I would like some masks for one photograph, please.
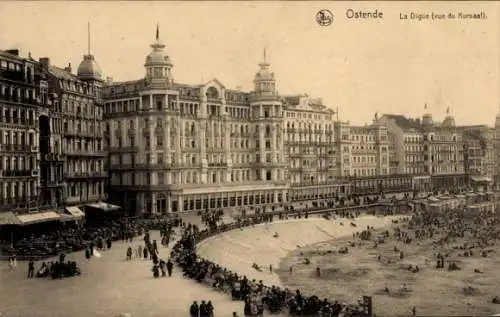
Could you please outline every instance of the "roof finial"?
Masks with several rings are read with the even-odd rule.
[[[428,107],[426,102],[425,104],[424,107],[424,108],[426,111]]]
[[[158,43],[159,39],[159,25],[157,22],[156,35],[156,40]]]
[[[448,105],[446,112],[447,115],[451,114],[450,113],[450,108]]]
[[[91,39],[90,23],[88,20],[88,55],[91,55],[91,49],[90,47],[91,43],[90,45]]]
[[[268,47],[264,46],[263,53],[263,60],[265,64],[267,61],[267,48]]]

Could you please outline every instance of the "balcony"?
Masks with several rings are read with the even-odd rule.
[[[135,146],[129,146],[125,147],[110,147],[108,150],[109,153],[135,153],[139,151],[139,148]]]
[[[135,170],[133,171],[142,170],[163,170],[172,168],[172,164],[162,163],[152,163],[150,164],[113,164],[109,166],[109,170],[112,171],[130,171]]]
[[[103,151],[87,150],[80,150],[66,149],[66,153],[64,153],[68,156],[73,156],[92,157],[103,157],[107,156],[107,153]]]
[[[108,176],[107,172],[103,171],[96,172],[92,171],[88,171],[86,172],[68,172],[64,173],[64,178],[67,179],[92,179],[103,178],[107,178]]]
[[[208,163],[208,167],[211,168],[225,168],[227,167],[227,163]]]
[[[14,211],[17,209],[25,209],[26,212],[30,209],[38,208],[38,196],[20,196],[18,197],[10,197],[0,198],[0,211]]]
[[[7,144],[0,144],[0,151],[3,152],[25,152],[29,153],[32,152],[32,147],[29,145],[8,144]]]
[[[44,154],[46,155],[41,156],[41,161],[44,162],[61,162],[65,161],[65,158],[63,154],[50,153]]]
[[[42,181],[40,184],[40,185],[42,189],[47,188],[54,188],[63,187],[64,185],[65,184],[61,181],[57,180],[52,180],[54,181]]]
[[[4,178],[9,177],[32,177],[32,170],[5,170],[7,171],[2,171],[1,174]],[[37,174],[36,176],[38,176]]]
[[[108,175],[107,171],[98,171],[96,172],[90,172],[88,177],[94,179],[103,178],[107,178],[108,176]]]

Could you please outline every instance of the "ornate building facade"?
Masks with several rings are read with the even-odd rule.
[[[329,109],[318,99],[311,98],[306,95],[282,96],[278,94],[276,80],[265,55],[254,78],[254,89],[250,92],[228,89],[216,79],[197,85],[189,85],[176,82],[173,77],[173,64],[158,36],[145,62],[145,77],[134,81],[120,82],[108,81],[103,88],[106,145],[109,153],[106,164],[109,170],[109,192],[111,201],[125,207],[127,214],[195,211],[209,209],[281,204],[285,202],[327,199],[353,193],[373,194],[383,192],[426,190],[464,186],[467,182],[464,159],[464,145],[461,132],[455,127],[453,117],[449,116],[441,123],[434,122],[428,113],[418,120],[408,119],[403,116],[387,115],[377,118],[370,125],[357,127],[334,119],[335,112]]]
[[[102,81],[100,69],[95,60],[94,56],[90,54],[85,55],[77,70],[77,75],[73,74],[71,64],[64,68],[60,68],[51,64],[49,58],[40,58],[40,72],[47,82],[47,87],[41,88],[41,94],[47,102],[40,116],[42,138],[40,140],[41,149],[40,164],[45,181],[42,184],[42,200],[53,205],[71,207],[78,207],[106,200],[105,188],[107,176],[104,161],[106,157],[104,146],[104,133],[102,125],[102,118],[103,112],[101,98]]]
[[[38,210],[39,204],[39,193],[40,171],[37,160],[39,149],[38,141],[39,135],[38,117],[39,109],[39,102],[35,77],[35,61],[20,57],[18,50],[0,51],[0,211],[5,211],[21,213],[25,213]]]
[[[283,103],[277,92],[275,79],[266,60],[262,62],[254,80],[254,92],[248,93],[228,89],[216,79],[201,85],[188,85],[176,83],[172,75],[172,64],[158,36],[145,63],[146,75],[144,79],[121,83],[108,83],[104,89],[107,145],[109,149],[110,191],[112,200],[125,207],[127,213],[132,214],[138,212],[153,213],[176,212],[280,203],[286,200],[287,189],[283,131]]]
[[[283,97],[284,107],[284,117],[285,161],[287,165],[287,174],[285,178],[290,185],[289,196],[289,201],[296,201],[326,199],[349,194],[349,183],[339,179],[337,164],[338,151],[335,136],[334,111],[326,107],[319,98],[311,98],[306,95]]]
[[[461,130],[455,126],[454,119],[449,113],[442,123],[434,122],[431,115],[427,113],[420,119],[407,118],[401,115],[383,115],[380,119],[388,128],[389,133],[394,141],[394,170],[399,173],[413,176],[413,186],[415,190],[424,190],[460,187],[468,185],[468,178],[465,172],[464,147]]]

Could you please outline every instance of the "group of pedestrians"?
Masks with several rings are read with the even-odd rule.
[[[200,304],[196,301],[193,302],[190,307],[189,310],[190,317],[214,317],[214,307],[211,301],[209,299],[208,301],[202,300]]]

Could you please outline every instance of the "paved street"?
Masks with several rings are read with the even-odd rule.
[[[0,262],[0,311],[3,317],[70,317],[110,317],[129,311],[135,317],[186,316],[188,307],[193,300],[212,300],[216,311],[223,311],[227,315],[236,310],[241,314],[243,306],[240,302],[232,302],[227,295],[212,291],[207,287],[183,278],[179,271],[175,270],[172,278],[153,279],[151,271],[151,261],[134,260],[129,262],[124,260],[127,244],[115,243],[110,251],[102,252],[102,258],[85,259],[83,252],[67,255],[68,260],[74,260],[78,262],[83,272],[82,276],[60,280],[42,279],[25,279],[26,263],[20,262],[16,271],[9,271],[7,262]],[[169,253],[168,249],[160,249],[160,255],[165,258]],[[135,246],[139,244],[139,238],[131,245]],[[154,231],[153,240],[160,235]]]

